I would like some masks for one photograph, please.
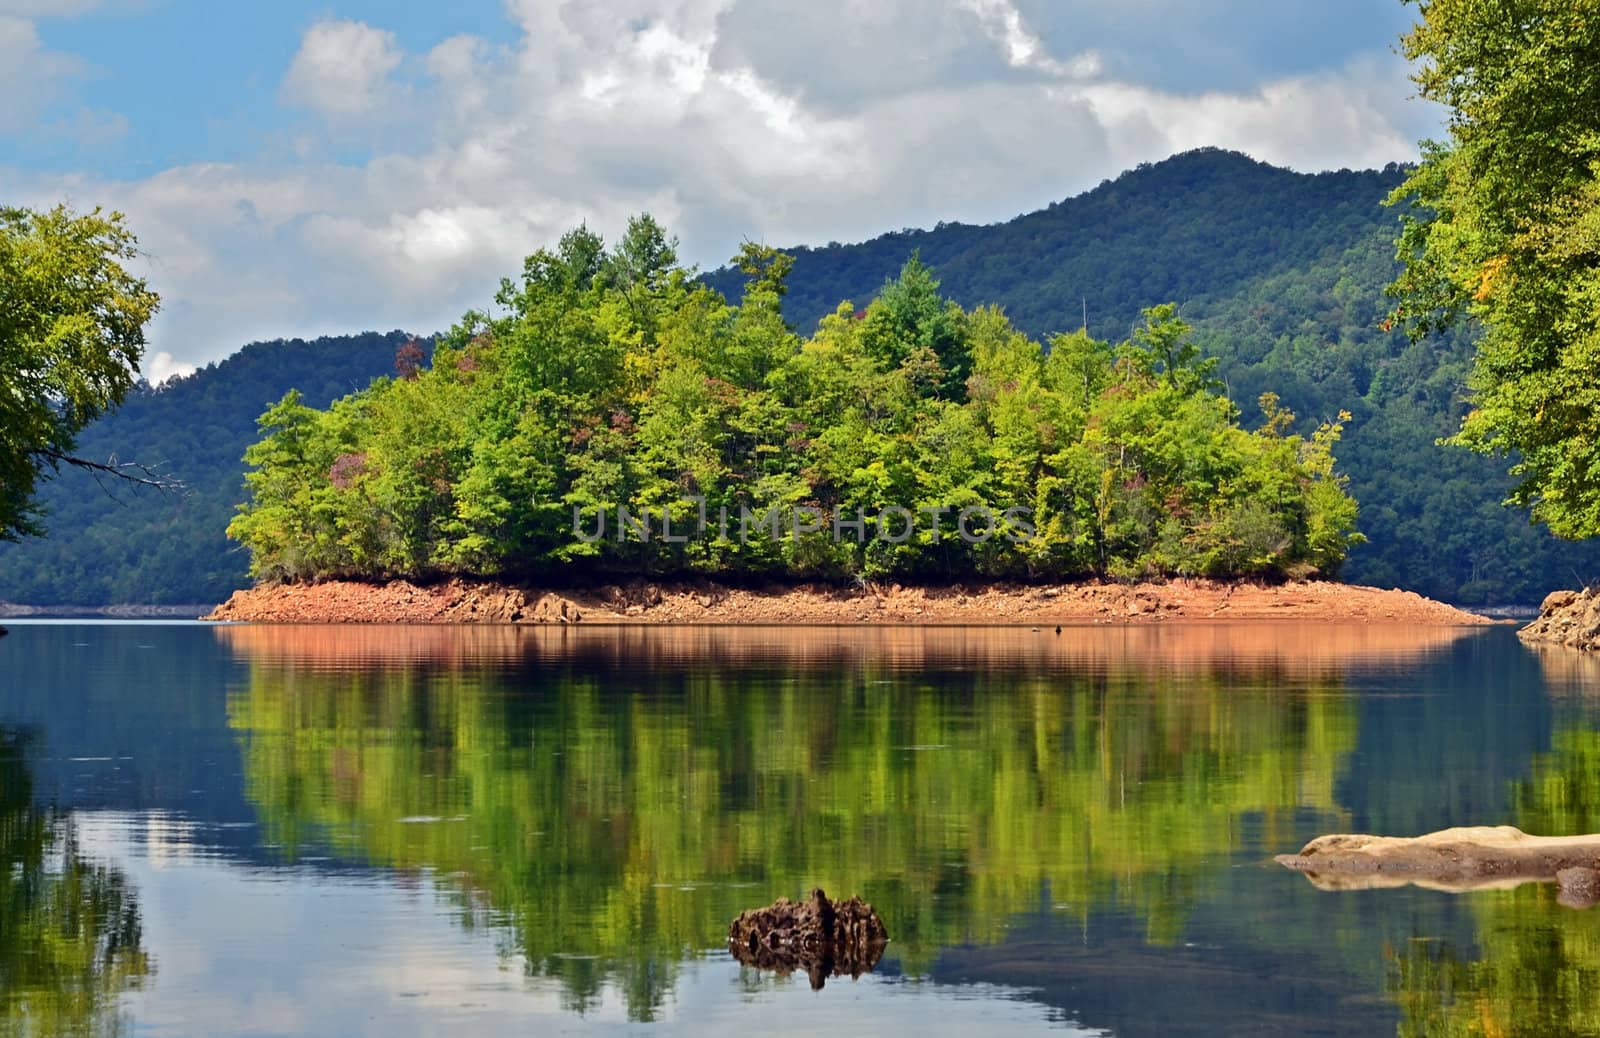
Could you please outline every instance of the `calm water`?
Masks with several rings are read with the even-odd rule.
[[[1267,860],[1326,830],[1419,832],[1459,823],[1510,823],[1549,834],[1600,830],[1600,663],[1525,650],[1508,630],[1407,632],[1328,627],[952,630],[285,628],[18,623],[0,644],[0,1034],[452,1035],[585,1032],[1140,1035],[1600,1034],[1600,913],[1564,910],[1545,885],[1453,895],[1415,889],[1325,893]],[[743,969],[723,949],[727,923],[738,911],[817,886],[874,901],[893,939],[875,973],[825,985]]]

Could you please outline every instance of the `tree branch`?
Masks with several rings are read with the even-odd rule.
[[[62,464],[87,470],[98,475],[108,475],[135,484],[165,491],[184,489],[183,482],[170,476],[160,474],[141,464],[133,462],[119,462],[114,455],[106,462],[98,462],[68,454],[51,448],[40,448],[31,452],[37,456],[45,458],[58,465]]]

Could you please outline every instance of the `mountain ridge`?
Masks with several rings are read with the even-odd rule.
[[[1458,604],[1535,603],[1549,590],[1600,576],[1600,546],[1562,543],[1500,503],[1511,486],[1505,462],[1434,444],[1454,431],[1467,405],[1464,384],[1474,346],[1469,331],[1418,344],[1382,327],[1385,287],[1394,275],[1394,213],[1380,203],[1404,175],[1403,167],[1299,174],[1214,148],[1139,166],[1070,199],[991,225],[952,224],[886,233],[856,244],[795,248],[784,314],[804,334],[845,299],[864,306],[914,251],[933,267],[945,294],[965,306],[1000,304],[1019,327],[1039,337],[1080,327],[1085,303],[1093,335],[1123,339],[1143,307],[1175,300],[1246,417],[1263,391],[1274,391],[1309,426],[1349,409],[1354,416],[1336,453],[1362,508],[1360,525],[1372,542],[1353,551],[1341,575],[1352,582],[1407,589]],[[393,333],[256,343],[192,376],[136,392],[122,409],[86,430],[79,444],[84,455],[167,460],[191,492],[174,500],[139,494],[127,508],[107,504],[83,473],[64,472],[45,489],[50,536],[21,545],[0,545],[0,599],[34,606],[219,601],[246,583],[244,555],[221,534],[242,492],[242,448],[253,440],[256,415],[293,386],[317,407],[394,369],[394,352],[407,336]],[[735,301],[742,295],[743,276],[726,266],[701,277]]]

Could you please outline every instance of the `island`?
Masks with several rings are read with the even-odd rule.
[[[1102,342],[1081,330],[1034,341],[994,307],[961,308],[915,254],[863,310],[845,301],[803,340],[780,311],[792,257],[749,243],[737,259],[747,283],[736,306],[676,262],[675,244],[649,216],[639,216],[613,248],[582,227],[528,258],[521,281],[501,288],[499,316],[470,313],[427,353],[411,342],[396,354],[396,373],[319,410],[290,393],[260,417],[261,440],[247,451],[249,496],[227,531],[248,550],[257,584],[210,614],[214,620],[838,623],[1068,623],[1103,620],[1307,618],[1454,624],[1477,619],[1412,594],[1346,587],[1331,581],[1359,534],[1356,504],[1333,456],[1348,413],[1302,423],[1271,391],[1259,395],[1259,420],[1249,428],[1172,303],[1150,307],[1124,342]]]

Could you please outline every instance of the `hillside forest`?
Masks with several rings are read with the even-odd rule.
[[[1233,401],[1240,430],[1261,430],[1261,394],[1276,392],[1279,412],[1298,416],[1284,431],[1306,444],[1348,410],[1336,463],[1361,507],[1356,526],[1368,540],[1352,547],[1339,575],[1354,582],[1403,587],[1460,603],[1525,602],[1600,574],[1600,550],[1559,540],[1502,503],[1512,486],[1502,461],[1435,444],[1460,424],[1474,341],[1471,328],[1416,342],[1384,327],[1384,288],[1394,277],[1395,213],[1379,204],[1404,178],[1405,170],[1297,174],[1210,149],[1134,170],[1079,197],[993,227],[950,225],[891,234],[862,244],[795,249],[778,305],[742,306],[746,284],[770,294],[763,281],[733,266],[698,277],[733,303],[721,316],[749,332],[759,311],[776,335],[780,315],[795,332],[784,349],[858,348],[874,300],[915,253],[938,294],[960,305],[963,334],[1002,328],[998,307],[1015,333],[1046,347],[1060,334],[1111,367],[1140,347],[1147,305],[1176,300],[1175,318],[1193,327],[1186,340],[1216,366],[1196,376]],[[407,337],[398,334],[254,345],[194,375],[132,393],[120,411],[88,427],[80,438],[84,453],[149,459],[185,480],[185,491],[158,495],[102,489],[81,473],[67,472],[44,489],[51,537],[0,547],[0,599],[34,604],[212,602],[246,582],[247,555],[221,533],[244,493],[242,453],[259,436],[254,419],[292,388],[302,391],[299,406],[321,408],[383,374],[408,385],[381,392],[416,393],[438,370],[401,378],[394,359]],[[954,573],[979,561],[887,544],[870,571]],[[640,377],[657,378],[661,356],[626,345],[627,417],[641,419]],[[934,387],[916,398],[920,421],[954,407],[975,415],[989,407],[981,387],[964,401]],[[1029,559],[1002,538],[981,569],[1066,564],[1058,546],[1044,559]],[[1156,545],[1150,535],[1132,554],[1071,557],[1121,573]],[[819,571],[869,572],[864,558],[807,561]],[[597,433],[612,448],[638,431],[617,431],[606,414]],[[513,306],[502,304],[474,334],[513,317]],[[681,291],[690,292],[691,272],[673,267]],[[578,490],[600,499],[596,472]],[[457,337],[445,349],[483,351]],[[1179,567],[1207,564],[1202,554],[1182,558]],[[570,561],[598,565],[609,560],[579,555]],[[854,301],[848,318],[836,312],[841,300]],[[756,571],[775,560],[741,559]],[[448,553],[433,564],[463,565]]]

